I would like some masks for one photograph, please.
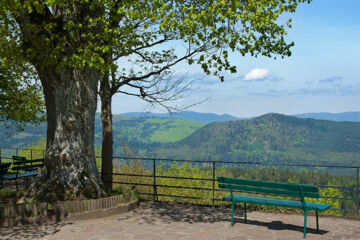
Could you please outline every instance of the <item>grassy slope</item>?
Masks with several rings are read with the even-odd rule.
[[[121,148],[121,141],[131,144],[136,148],[140,147],[145,148],[145,144],[163,143],[176,142],[186,137],[205,125],[205,124],[193,121],[181,119],[161,118],[131,118],[118,115],[114,115],[113,118],[114,140],[115,148]],[[0,132],[4,133],[4,137],[0,138],[0,147],[5,148],[18,148],[25,147],[40,140],[41,137],[46,137],[46,124],[42,124],[39,126],[27,126],[24,131],[16,131],[16,129],[11,130],[6,130],[4,126],[0,126]],[[95,125],[95,142],[97,145],[101,145],[102,133],[101,126],[101,122],[97,114]]]
[[[181,119],[161,118],[133,118],[126,120],[119,120],[114,123],[114,134],[115,154],[121,154],[121,143],[124,142],[134,151],[142,152],[147,149],[151,148],[152,146],[161,144],[162,143],[172,143],[183,139],[200,128],[204,126],[204,124],[188,120]],[[97,140],[101,142],[101,139]]]

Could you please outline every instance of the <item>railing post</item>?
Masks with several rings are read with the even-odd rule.
[[[33,160],[33,156],[32,151],[34,149],[29,150],[31,151],[30,154],[31,152],[30,156],[31,154],[30,158],[31,156],[31,160]]]
[[[359,187],[360,189],[359,182],[359,168],[357,168],[357,184],[356,191],[357,207],[357,214],[359,217],[360,202],[359,189],[360,191]]]
[[[1,147],[0,149],[0,165],[2,161],[2,156]]]
[[[157,195],[156,180],[156,161],[157,160],[153,159],[153,200],[156,201],[157,201]]]
[[[213,168],[213,172],[212,170],[213,174],[213,180],[212,193],[213,197],[212,195],[212,205],[214,209],[215,205],[215,171],[216,163],[214,162],[212,162]]]

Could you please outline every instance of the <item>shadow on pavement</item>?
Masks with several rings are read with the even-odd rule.
[[[55,234],[60,231],[61,228],[66,225],[73,224],[71,223],[55,223],[53,224],[41,224],[43,225],[30,224],[21,226],[11,227],[0,227],[0,239],[2,240],[19,239],[33,239]]]
[[[213,208],[209,207],[204,207],[191,204],[173,203],[167,203],[156,202],[148,204],[145,203],[140,209],[134,210],[139,212],[142,218],[146,223],[151,224],[160,219],[166,223],[180,222],[195,223],[213,223],[221,221],[225,221],[229,220],[229,211],[226,209]]]
[[[228,222],[230,227],[231,209],[217,208],[208,207],[191,204],[154,202],[150,204],[143,204],[141,208],[136,210],[144,221],[149,224],[153,224],[159,220],[166,223],[180,222],[195,223],[205,223]],[[303,226],[283,223],[282,221],[278,221],[266,222],[248,219],[247,224],[267,227],[268,229],[281,231],[282,230],[290,230],[303,232]],[[321,229],[317,233],[316,229],[307,227],[307,233],[316,233],[323,235],[329,232]],[[237,210],[237,216],[234,220],[234,223],[244,223],[244,218],[239,218],[239,211]],[[243,214],[241,211],[240,216]]]
[[[254,220],[247,220],[247,224],[248,224],[267,227],[268,229],[281,231],[282,230],[291,230],[296,231],[303,232],[304,230],[303,226],[296,225],[283,223],[282,221],[263,222]],[[307,228],[306,232],[309,233],[318,234],[322,235],[328,233],[328,231],[319,229],[318,233],[316,230],[317,229],[307,227]],[[244,222],[244,221],[245,220],[241,221]]]

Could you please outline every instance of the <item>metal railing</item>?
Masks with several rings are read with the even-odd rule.
[[[348,201],[354,201],[355,203],[356,209],[331,208],[330,210],[355,213],[359,216],[360,200],[359,172],[360,166],[331,165],[319,164],[297,164],[279,163],[245,162],[236,162],[232,161],[227,162],[217,161],[189,160],[160,159],[158,158],[143,158],[121,157],[113,157],[113,161],[126,162],[135,161],[133,160],[151,162],[147,164],[144,164],[148,170],[146,174],[122,173],[113,172],[113,176],[122,176],[146,178],[151,178],[153,183],[138,183],[131,181],[113,181],[113,183],[118,184],[145,186],[153,188],[152,193],[139,191],[140,196],[143,195],[152,196],[153,200],[158,200],[158,197],[167,197],[191,199],[204,200],[210,201],[213,206],[218,202],[223,200],[215,197],[216,193],[224,190],[216,188],[216,170],[225,167],[219,167],[219,165],[230,165],[231,168],[237,167],[241,167],[245,165],[255,166],[259,166],[267,168],[272,167],[276,167],[284,169],[284,167],[293,169],[296,168],[323,168],[350,169],[355,171],[354,186],[342,186],[322,185],[318,185],[319,188],[324,189],[336,189],[351,190],[355,192],[354,197],[320,196],[320,198]],[[158,163],[170,162],[174,163],[174,161],[180,163],[187,163],[205,166],[208,170],[211,169],[212,173],[212,178],[207,178],[180,177],[176,176],[164,176],[158,175],[156,171]],[[158,188],[171,188],[176,189],[210,191],[212,192],[212,197],[208,198],[191,196],[184,196],[169,194],[158,194]],[[164,179],[164,178],[180,180],[195,180],[209,182],[211,183],[212,187],[194,187],[184,186],[166,185],[158,184],[158,179]]]
[[[331,210],[343,211],[348,212],[353,212],[359,215],[360,209],[360,193],[359,174],[360,166],[333,165],[317,164],[299,164],[277,163],[249,162],[250,161],[238,162],[230,161],[226,162],[218,161],[192,160],[179,160],[171,159],[124,157],[113,157],[113,161],[145,161],[150,163],[145,165],[147,169],[152,169],[151,174],[120,173],[114,172],[113,176],[122,176],[146,178],[151,178],[153,183],[139,183],[119,181],[113,181],[113,183],[129,185],[147,186],[153,188],[152,193],[144,192],[139,192],[140,195],[150,195],[155,201],[160,197],[170,197],[190,199],[206,200],[210,201],[213,206],[219,201],[223,200],[215,197],[217,191],[218,192],[225,191],[216,188],[216,170],[223,168],[218,165],[231,165],[231,167],[240,167],[245,165],[267,167],[292,168],[312,168],[345,169],[350,169],[355,171],[355,186],[342,186],[318,185],[319,188],[326,189],[336,189],[351,190],[355,192],[354,197],[321,196],[321,198],[325,198],[338,200],[351,201],[355,202],[356,209],[346,209],[332,208]],[[173,163],[174,161],[181,163],[186,163],[204,166],[212,171],[211,178],[196,178],[190,177],[162,176],[158,175],[156,171],[158,163],[162,162]],[[32,160],[35,154],[41,154],[43,158],[45,155],[45,150],[30,149],[24,148],[0,148],[0,164],[3,160],[8,161],[12,160],[12,155],[30,154],[28,158]],[[185,189],[207,191],[211,191],[213,197],[209,198],[190,196],[183,196],[168,194],[158,194],[158,188],[166,188]],[[207,187],[172,186],[158,184],[158,179],[167,179],[188,180],[195,180],[209,182],[211,183],[211,188]]]
[[[6,161],[11,160],[12,162],[12,156],[15,155],[15,156],[22,155],[27,155],[27,157],[29,160],[33,160],[35,158],[44,158],[45,156],[45,150],[36,149],[20,148],[0,148],[0,163],[5,160]],[[36,155],[40,155],[42,157],[40,157]]]

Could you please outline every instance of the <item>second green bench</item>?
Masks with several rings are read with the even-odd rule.
[[[21,178],[26,178],[38,175],[39,171],[38,170],[42,168],[44,165],[44,159],[36,159],[28,160],[24,157],[17,156],[13,156],[13,161],[12,165],[11,172],[9,172],[5,175],[2,176],[2,180],[15,180],[16,186],[16,191],[18,191],[18,182],[17,180]]]

